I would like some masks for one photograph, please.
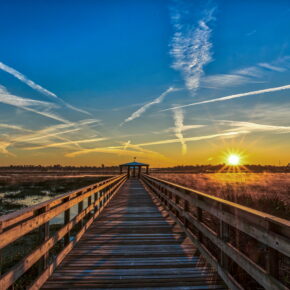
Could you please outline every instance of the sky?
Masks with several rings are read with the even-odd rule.
[[[149,163],[153,166],[166,166],[200,164],[219,164],[225,162],[225,156],[230,153],[240,154],[244,164],[290,164],[290,2],[281,0],[273,1],[248,0],[239,1],[125,0],[94,1],[90,0],[76,1],[57,0],[28,1],[0,1],[1,7],[0,30],[1,39],[0,52],[0,166],[20,164],[50,165],[54,164],[99,166],[103,164],[114,165],[134,160]]]

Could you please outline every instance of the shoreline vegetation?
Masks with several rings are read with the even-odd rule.
[[[26,207],[42,202],[71,191],[81,188],[108,178],[108,175],[80,175],[76,176],[72,175],[59,176],[35,175],[31,176],[26,173],[24,174],[20,174],[0,175],[0,216],[20,209]]]
[[[197,166],[179,166],[168,168],[155,168],[151,169],[151,174],[159,178],[228,200],[283,218],[290,219],[290,172],[287,171],[290,167],[260,166],[252,165],[252,172],[234,172],[224,171],[218,172],[219,166],[195,165]],[[19,209],[50,199],[54,197],[99,181],[119,173],[119,167],[72,167],[55,165],[50,167],[32,166],[20,166],[0,167],[0,215],[6,214]],[[279,172],[284,168],[284,172]]]
[[[46,173],[49,175],[69,175],[67,174],[77,175],[82,173],[103,174],[119,174],[119,166],[106,166],[103,164],[100,166],[69,166],[53,165],[49,166],[33,165],[20,165],[0,166],[0,176],[4,175],[17,174],[42,174]],[[202,165],[180,165],[169,167],[151,167],[151,172],[154,173],[222,173],[229,173],[229,170],[222,170],[227,166],[224,164],[219,164],[215,165],[207,164]],[[268,172],[275,173],[290,173],[290,163],[287,165],[283,165],[279,166],[273,165],[268,165],[252,164],[240,166],[238,167],[239,172],[250,173],[264,173]]]
[[[180,185],[234,202],[246,206],[265,212],[278,217],[290,220],[290,173],[233,173],[197,174],[155,173],[154,176]]]

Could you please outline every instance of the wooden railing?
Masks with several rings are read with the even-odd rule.
[[[290,281],[290,259],[290,222],[250,208],[181,186],[147,175],[141,175],[146,188],[156,195],[163,205],[182,228],[208,262],[214,267],[230,289],[259,289],[259,284],[266,289],[288,289]],[[259,252],[264,254],[257,257]]]
[[[127,176],[125,174],[114,177],[105,180],[39,204],[0,217],[0,257],[7,248],[11,247],[11,255],[14,255],[12,246],[15,241],[20,240],[32,232],[36,230],[35,238],[39,239],[40,244],[27,255],[15,264],[8,268],[2,265],[0,281],[0,289],[3,290],[19,283],[19,279],[29,271],[33,267],[37,266],[37,276],[34,271],[31,275],[35,278],[27,288],[30,289],[39,289],[49,277],[53,271],[70,251],[74,245],[81,237],[94,220],[126,180]],[[50,232],[50,221],[60,215],[63,219],[62,227],[51,235]],[[57,254],[51,255],[51,251],[61,242],[61,248]],[[71,209],[75,206],[79,207],[76,215],[71,219]],[[26,287],[18,285],[16,288],[26,289]],[[70,233],[75,233],[74,237]]]

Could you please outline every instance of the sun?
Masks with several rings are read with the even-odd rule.
[[[230,154],[227,158],[227,164],[232,166],[236,166],[240,165],[241,161],[241,157],[237,154]]]

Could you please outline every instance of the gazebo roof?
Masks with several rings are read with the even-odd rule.
[[[149,164],[142,163],[136,162],[131,162],[129,163],[122,164],[119,166],[149,166]]]

